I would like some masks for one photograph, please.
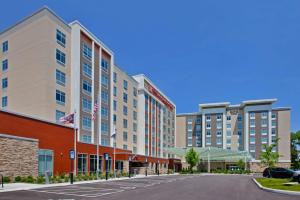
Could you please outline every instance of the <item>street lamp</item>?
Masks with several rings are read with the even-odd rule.
[[[117,134],[116,130],[117,131],[114,125],[113,132],[113,133],[111,137],[113,138],[113,153],[114,167],[113,166],[114,172],[114,178],[116,178],[116,132]]]
[[[146,156],[145,163],[146,161],[146,166],[145,175],[147,178],[147,174],[148,164],[148,160]]]

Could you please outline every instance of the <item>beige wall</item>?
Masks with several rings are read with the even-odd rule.
[[[43,10],[39,13],[0,35],[0,42],[8,40],[9,45],[9,49],[7,53],[0,53],[0,60],[8,59],[9,64],[8,71],[1,75],[1,79],[7,76],[8,80],[8,87],[6,91],[0,91],[0,96],[8,96],[8,105],[7,109],[17,112],[38,117],[46,120],[55,121],[55,113],[56,109],[68,113],[70,109],[70,105],[68,102],[70,99],[70,29],[64,24],[46,10]],[[66,93],[66,106],[57,105],[55,98],[56,88]],[[66,48],[60,46],[56,41],[56,29],[59,29],[66,34]],[[66,86],[64,87],[56,84],[56,69],[66,73]],[[63,51],[66,55],[66,65],[62,66],[55,61],[56,49]]]
[[[183,148],[187,146],[186,141],[187,136],[186,129],[187,124],[186,123],[186,116],[177,116],[176,119],[176,147],[178,147]]]
[[[278,159],[287,162],[285,161],[290,161],[291,157],[290,156],[290,116],[290,110],[281,110],[283,111],[278,111],[277,121],[278,121],[277,127],[278,131],[278,138],[280,138],[278,145],[278,151],[281,156],[281,157]]]
[[[138,125],[138,120],[134,120],[133,113],[134,111],[138,113],[138,109],[133,107],[133,99],[136,99],[138,102],[138,98],[133,95],[133,88],[138,88],[138,83],[128,75],[116,66],[115,66],[113,71],[118,74],[117,75],[117,81],[113,83],[115,84],[113,85],[117,87],[117,96],[113,98],[117,103],[117,110],[113,112],[117,117],[116,125],[117,135],[116,143],[116,147],[119,148],[123,149],[123,145],[127,145],[127,149],[129,150],[133,150],[133,147],[138,147],[136,146],[138,145],[133,143],[133,135],[137,135],[138,138],[138,136],[137,132],[133,130],[133,123],[137,123],[135,124]],[[124,91],[128,96],[128,102],[126,103],[123,102],[123,95]],[[123,128],[123,119],[127,119],[128,123],[128,128],[126,129]],[[123,113],[123,106],[127,106],[128,112],[127,116],[126,117]],[[128,88],[126,91],[123,87],[123,82],[125,79],[128,83]],[[127,141],[123,141],[123,131],[127,132]]]

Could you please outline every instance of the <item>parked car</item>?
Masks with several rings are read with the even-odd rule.
[[[282,168],[276,167],[278,168],[267,168],[263,171],[263,175],[264,177],[273,178],[293,178],[295,180],[299,181],[300,179],[300,169],[299,171],[295,171],[290,169]]]

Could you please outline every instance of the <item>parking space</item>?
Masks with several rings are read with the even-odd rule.
[[[31,192],[42,193],[50,195],[54,199],[62,199],[62,197],[69,199],[78,199],[95,198],[99,197],[106,196],[131,190],[137,190],[142,188],[146,189],[159,184],[165,184],[190,178],[194,176],[149,176],[151,177],[135,178],[121,180],[93,183],[84,184],[67,186],[46,188],[30,190]]]

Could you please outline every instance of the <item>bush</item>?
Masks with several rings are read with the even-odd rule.
[[[19,176],[15,177],[15,182],[21,182],[21,178],[22,177]]]
[[[4,176],[3,179],[3,183],[10,183],[11,181],[12,180],[8,177]]]
[[[36,182],[39,184],[44,184],[45,182],[45,177],[43,176],[38,176]]]
[[[35,181],[35,179],[31,176],[27,176],[27,181],[25,182],[30,183],[34,183]]]

